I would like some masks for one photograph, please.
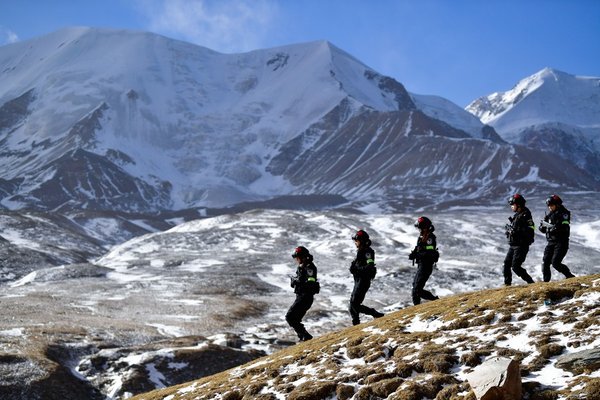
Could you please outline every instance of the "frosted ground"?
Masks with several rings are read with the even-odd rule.
[[[367,326],[362,325],[324,336],[322,340],[314,340],[214,376],[164,390],[140,395],[135,399],[144,400],[251,398],[262,396],[275,399],[298,398],[386,398],[391,399],[434,398],[471,398],[468,376],[484,359],[497,355],[512,357],[520,361],[523,380],[524,398],[551,398],[562,399],[583,398],[598,399],[597,382],[600,372],[591,365],[582,370],[566,363],[563,356],[588,351],[600,345],[599,330],[594,312],[600,296],[600,274],[561,281],[557,284],[525,286],[497,289],[456,296],[418,307],[407,308],[388,317],[378,319]]]
[[[186,222],[166,231],[141,236],[111,248],[105,255],[91,262],[39,269],[17,280],[3,284],[0,304],[6,312],[0,318],[0,351],[13,352],[29,340],[28,331],[42,327],[47,332],[76,332],[83,328],[97,345],[116,347],[191,335],[206,336],[209,343],[227,343],[226,333],[241,336],[244,349],[260,349],[269,353],[297,340],[283,318],[294,297],[288,281],[295,268],[291,255],[294,247],[304,245],[310,250],[318,267],[322,290],[305,319],[306,328],[316,336],[350,326],[347,305],[353,282],[348,267],[356,252],[350,236],[358,229],[366,229],[372,236],[378,272],[365,303],[386,313],[410,306],[410,290],[415,268],[407,258],[418,237],[413,221],[421,214],[429,216],[435,224],[441,258],[427,286],[439,296],[502,286],[502,264],[507,248],[503,227],[511,213],[504,203],[494,207],[459,207],[447,210],[422,210],[411,213],[388,214],[373,210],[367,214],[339,210],[323,211],[258,210]],[[577,276],[600,272],[600,213],[593,194],[568,194],[572,200],[567,205],[573,212],[571,248],[565,262]],[[536,281],[541,281],[541,261],[545,239],[539,232],[524,266]],[[543,199],[529,199],[536,225],[543,216]],[[71,361],[75,373],[88,362],[85,348]],[[74,347],[90,346],[90,342],[78,343],[76,333],[63,338]],[[114,383],[108,389],[118,394],[120,377],[103,377]],[[26,247],[27,237],[20,235],[19,244]],[[134,359],[124,355],[122,361],[127,363]],[[154,377],[156,384],[160,388],[161,377]],[[523,284],[517,276],[513,284]],[[563,278],[554,272],[553,280]]]
[[[244,332],[293,339],[283,317],[294,296],[288,279],[296,269],[290,254],[296,245],[304,245],[310,250],[318,267],[322,290],[306,319],[308,328],[317,334],[349,325],[347,305],[353,282],[347,268],[356,253],[350,237],[358,229],[366,229],[372,236],[378,272],[365,303],[388,312],[410,305],[410,288],[415,269],[406,257],[416,242],[417,230],[412,226],[417,216],[424,213],[432,218],[435,225],[441,259],[427,286],[440,296],[500,286],[502,282],[502,262],[507,248],[502,228],[511,212],[501,207],[465,208],[410,214],[358,214],[335,211],[317,212],[261,210],[187,222],[167,231],[142,236],[113,247],[107,254],[96,260],[81,277],[73,273],[74,267],[59,267],[36,271],[8,285],[3,294],[4,299],[51,293],[66,310],[75,309],[94,317],[121,318],[141,324],[148,330],[167,336],[220,334],[225,331]],[[565,261],[576,275],[600,272],[600,214],[589,202],[585,208],[574,209],[571,249]],[[537,282],[541,279],[541,259],[546,239],[539,232],[524,266]],[[543,208],[534,208],[535,200],[530,200],[536,224],[543,215]],[[514,277],[514,284],[522,284],[518,277]],[[562,279],[554,272],[553,279]]]

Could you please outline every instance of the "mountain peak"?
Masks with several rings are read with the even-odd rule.
[[[543,79],[545,79],[550,78],[556,80],[563,78],[563,79],[567,77],[573,77],[573,75],[567,73],[550,67],[546,67],[531,76],[538,76]]]
[[[478,117],[484,123],[492,126],[501,134],[520,129],[524,127],[547,122],[553,122],[582,127],[597,126],[598,122],[596,117],[600,112],[600,78],[594,77],[580,77],[555,69],[547,67],[521,80],[510,90],[503,92],[497,92],[477,99],[467,106],[466,110]]]
[[[323,40],[237,54],[226,54],[147,32],[84,27],[70,27],[31,40],[0,48],[0,111],[10,112],[17,105],[18,116],[13,113],[11,126],[0,127],[3,132],[10,132],[11,139],[3,142],[5,147],[32,157],[15,160],[2,159],[0,163],[15,175],[35,164],[48,165],[70,151],[69,133],[77,126],[101,104],[106,104],[102,115],[84,125],[89,139],[86,151],[102,156],[116,152],[126,154],[130,162],[119,164],[125,173],[151,182],[172,182],[175,207],[223,204],[223,198],[232,198],[231,203],[253,200],[272,195],[271,191],[288,185],[260,184],[256,192],[247,187],[263,178],[270,183],[271,177],[264,168],[281,146],[300,134],[342,104],[339,123],[346,121],[355,113],[367,109],[386,112],[415,107],[401,84],[379,74],[328,41]],[[44,153],[40,151],[41,143],[48,147]],[[218,131],[225,140],[214,138]]]

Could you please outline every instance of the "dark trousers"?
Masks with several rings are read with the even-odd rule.
[[[415,276],[413,281],[412,292],[412,296],[413,304],[416,305],[420,304],[421,299],[430,300],[436,300],[439,298],[423,288],[431,275],[433,270],[433,264],[419,262],[417,272]]]
[[[544,251],[542,268],[543,278],[544,282],[549,282],[551,279],[551,271],[550,266],[551,266],[566,277],[569,278],[574,276],[566,265],[562,264],[562,262],[568,251],[569,246],[568,242],[548,242],[548,243]]]
[[[294,329],[300,340],[307,340],[313,338],[307,331],[301,321],[313,303],[314,297],[312,294],[297,294],[294,302],[286,314],[286,320],[290,326]]]
[[[511,269],[518,276],[528,283],[532,283],[534,282],[532,278],[522,266],[522,265],[525,260],[529,250],[529,246],[510,246],[503,265],[504,285],[511,285],[512,281],[512,276]]]
[[[370,315],[375,317],[381,314],[374,309],[366,306],[362,305],[367,292],[370,287],[371,279],[366,277],[362,277],[355,280],[354,288],[351,295],[350,302],[349,311],[351,315],[353,324],[355,325],[360,323],[360,313]]]

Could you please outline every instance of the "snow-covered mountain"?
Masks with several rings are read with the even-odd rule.
[[[580,167],[591,171],[594,176],[600,176],[600,78],[576,76],[550,68],[546,68],[520,81],[510,91],[494,93],[476,100],[465,108],[484,122],[492,127],[507,141],[524,145],[532,149],[550,151],[570,160]]]
[[[397,206],[400,192],[420,197],[425,192],[449,201],[503,195],[511,190],[536,186],[597,190],[597,180],[571,165],[548,164],[548,159],[504,143],[495,132],[452,103],[438,97],[412,95],[396,80],[383,76],[328,42],[320,41],[236,54],[224,54],[150,33],[86,28],[70,28],[25,42],[0,47],[0,194],[5,208],[78,209],[103,209],[141,212],[196,207],[220,207],[246,201],[259,201],[282,195],[340,195],[352,202],[377,203],[380,207]]]

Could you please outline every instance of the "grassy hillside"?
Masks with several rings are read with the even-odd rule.
[[[571,373],[557,368],[554,364],[560,355],[600,347],[600,274],[553,282],[508,287],[452,296],[395,312],[373,321],[316,338],[219,374],[177,386],[136,396],[136,400],[249,399],[265,400],[276,399],[308,400],[329,399],[383,399],[406,400],[429,399],[476,399],[464,377],[488,357],[498,355],[507,356],[520,361],[526,399],[600,399],[600,371],[584,369]]]

